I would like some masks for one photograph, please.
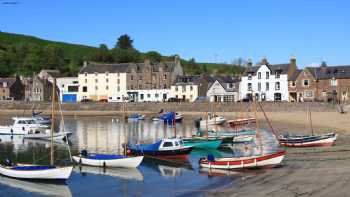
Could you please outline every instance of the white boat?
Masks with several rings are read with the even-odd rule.
[[[144,179],[142,173],[136,168],[107,168],[105,169],[97,167],[89,166],[81,166],[78,170],[78,172],[83,173],[90,173],[92,174],[105,175],[120,178],[130,180],[134,180],[141,181]]]
[[[17,164],[19,165],[8,166],[0,165],[0,174],[9,177],[21,179],[33,179],[54,180],[67,180],[69,177],[71,173],[73,168],[72,166],[66,167],[45,166],[31,165],[25,165]]]
[[[216,158],[213,156],[209,156],[206,158],[201,158],[199,161],[201,167],[219,169],[238,169],[249,168],[268,167],[272,167],[277,165],[281,163],[285,155],[285,151],[279,151],[279,152],[268,154],[261,155],[257,156],[243,157],[226,157]]]
[[[44,131],[34,133],[30,133],[25,135],[24,136],[25,139],[36,139],[47,140],[51,140],[51,130],[49,129],[47,129]],[[53,134],[53,140],[56,141],[64,140],[69,137],[72,133],[73,132],[58,132]]]
[[[51,123],[51,119],[43,117],[39,115],[34,115],[36,116],[32,116],[32,117],[36,124],[37,122],[37,124],[50,125]]]
[[[240,136],[235,136],[233,139],[233,143],[248,143],[253,141],[255,137],[254,135],[238,135]]]
[[[0,126],[0,134],[13,135],[23,135],[40,130],[47,129],[48,127],[47,125],[37,124],[33,118],[19,117],[14,117],[13,119],[12,117],[13,123],[11,126]]]
[[[219,125],[223,124],[226,120],[223,116],[219,116],[214,114],[208,114],[208,115],[207,119],[204,119],[200,120],[200,126],[202,127],[208,125]]]
[[[130,168],[134,168],[138,167],[141,163],[143,159],[143,156],[138,156],[132,157],[121,155],[100,154],[89,153],[85,153],[83,150],[82,153],[78,156],[73,156],[73,160],[79,164],[92,166],[103,167],[113,167]]]

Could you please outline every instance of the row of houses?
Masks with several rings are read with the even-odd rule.
[[[17,77],[13,79],[7,78],[0,79],[0,99],[7,100],[46,101],[51,100],[52,80],[57,79],[57,91],[59,91],[60,100],[64,102],[94,101],[109,102],[152,102],[175,101],[186,101],[191,102],[207,100],[213,102],[231,102],[252,100],[254,96],[259,101],[288,101],[292,102],[321,101],[331,102],[349,101],[350,87],[350,66],[328,66],[325,62],[317,67],[306,67],[302,70],[298,69],[296,58],[291,56],[289,63],[279,64],[270,64],[266,58],[261,59],[260,64],[253,66],[252,62],[248,61],[246,69],[241,76],[234,77],[230,76],[198,75],[192,76],[184,75],[179,57],[175,56],[175,61],[152,64],[148,59],[143,63],[106,64],[85,63],[77,77],[64,77],[58,70],[44,70],[30,78]]]

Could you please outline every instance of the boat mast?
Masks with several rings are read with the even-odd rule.
[[[52,91],[52,96],[51,101],[52,99],[51,117],[51,133],[50,131],[51,136],[51,140],[50,155],[50,165],[54,165],[54,144],[53,137],[55,125],[55,103],[56,95],[55,97],[56,89],[56,80],[57,79],[53,78]]]
[[[260,152],[262,155],[262,141],[259,127],[259,123],[258,118],[257,111],[256,98],[254,94],[253,95],[253,101],[252,106],[254,111],[254,115],[256,120],[256,134],[259,139],[260,143]]]
[[[308,106],[309,115],[310,127],[312,135],[313,136],[314,135],[314,131],[312,122],[311,111],[310,106]]]
[[[63,115],[61,101],[58,102],[59,105],[59,109],[61,117],[62,124],[64,135],[65,135],[66,143],[68,150],[71,162],[73,162],[73,160],[69,144],[69,142],[67,134],[65,131],[65,124]]]

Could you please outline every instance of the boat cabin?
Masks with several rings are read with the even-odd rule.
[[[159,147],[159,150],[170,150],[182,148],[184,147],[184,144],[182,140],[180,139],[174,138],[170,138],[172,139],[163,139]]]

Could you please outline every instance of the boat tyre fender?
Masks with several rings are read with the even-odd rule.
[[[201,157],[198,162],[198,164],[200,164],[205,160],[207,159],[205,157]]]
[[[82,163],[82,159],[80,157],[79,161],[79,165],[83,164]]]
[[[13,130],[12,127],[10,131],[11,133],[12,134],[13,134]]]
[[[103,168],[106,168],[106,164],[107,163],[103,162]]]

